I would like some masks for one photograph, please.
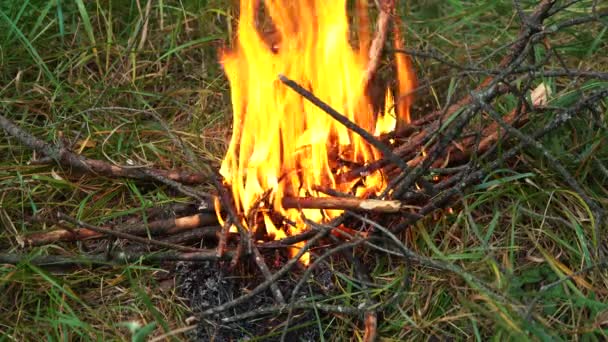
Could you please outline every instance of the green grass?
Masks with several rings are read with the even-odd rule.
[[[0,110],[23,128],[46,141],[67,145],[86,156],[125,165],[130,159],[138,164],[203,172],[218,167],[230,133],[229,87],[217,60],[217,49],[231,38],[230,23],[233,14],[227,0],[138,1],[29,0],[0,2]],[[541,292],[544,286],[600,262],[592,251],[605,240],[606,226],[601,227],[599,238],[593,231],[590,210],[536,151],[528,150],[513,163],[492,174],[443,215],[421,221],[404,236],[411,248],[423,255],[452,264],[497,290],[508,301],[498,301],[478,286],[453,273],[416,266],[411,271],[412,287],[380,316],[379,335],[388,341],[454,337],[460,340],[563,339],[605,340],[608,334],[608,278],[604,270],[592,269]],[[140,265],[82,270],[58,275],[33,266],[26,261],[16,266],[0,265],[0,334],[11,340],[108,340],[143,339],[187,326],[188,308],[172,286],[165,286],[164,270]],[[0,247],[8,252],[23,251],[18,240],[26,233],[54,228],[55,213],[60,211],[94,224],[123,221],[132,216],[141,217],[146,208],[189,199],[172,195],[162,186],[144,186],[130,180],[71,175],[55,165],[29,165],[33,152],[1,134],[0,143]],[[479,67],[495,68],[505,51],[494,54],[495,49],[516,38],[519,22],[510,0],[446,1],[423,0],[398,7],[407,27],[408,46],[422,48],[431,46],[457,63],[479,62]],[[593,165],[598,160],[608,165],[607,131],[584,118],[577,119],[542,140],[545,146],[563,163],[595,200],[608,207],[606,177]],[[608,70],[606,26],[595,24],[567,30],[550,40],[565,62],[581,69]],[[436,61],[418,60],[416,66],[419,77],[431,80],[447,75],[422,93],[417,104],[419,113],[444,106],[449,89],[457,99],[482,78],[478,75],[461,78]],[[371,253],[365,256],[374,267],[371,273],[380,286],[374,290],[376,298],[385,298],[398,289],[406,268],[400,261]],[[363,334],[359,320],[346,316],[319,313],[314,324],[333,340],[359,340]],[[565,107],[581,97],[576,88],[595,89],[608,85],[598,81],[571,82],[566,78],[546,79],[553,91],[552,107]],[[335,300],[355,306],[362,297],[351,270],[335,262]],[[79,253],[76,244],[58,244],[25,251],[33,255]],[[582,1],[553,21],[588,12],[592,1]],[[174,142],[177,136],[195,154],[193,159]],[[519,314],[535,299],[530,320]],[[505,113],[516,104],[514,100],[500,103]],[[598,114],[606,127],[606,101]],[[539,125],[549,120],[549,116],[531,118]],[[541,58],[548,52],[539,46],[535,52]],[[535,1],[523,2],[528,9]]]

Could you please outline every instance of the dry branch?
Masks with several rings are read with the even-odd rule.
[[[369,49],[369,61],[364,74],[364,84],[366,84],[373,78],[380,63],[382,52],[388,33],[388,28],[391,16],[394,11],[395,0],[380,0],[379,6],[379,14],[377,20],[377,29],[373,40]]]
[[[208,180],[208,176],[203,174],[193,173],[188,173],[180,171],[168,171],[144,167],[126,167],[114,165],[108,163],[100,160],[90,159],[72,152],[66,148],[61,148],[45,142],[37,138],[20,128],[0,113],[0,126],[9,135],[17,139],[24,145],[37,152],[50,158],[62,166],[80,171],[113,178],[119,177],[123,177],[147,181],[158,181],[159,177],[165,178],[169,180],[185,184],[201,184]]]
[[[161,247],[172,249],[184,252],[200,252],[200,249],[196,248],[182,246],[160,241],[145,238],[130,234],[95,226],[75,219],[65,214],[59,213],[57,217],[61,220],[64,220],[75,225],[76,226],[88,229],[92,231],[107,235],[108,236],[120,238],[135,242],[140,243],[147,245],[155,245]]]
[[[217,224],[217,219],[214,214],[200,213],[195,215],[154,221],[147,224],[142,224],[114,227],[105,227],[105,229],[140,236],[144,236],[148,234],[153,236],[164,235],[171,235],[205,226]],[[77,241],[107,237],[106,234],[86,228],[78,228],[76,229],[59,229],[46,232],[29,234],[23,238],[26,245],[31,246],[41,246],[63,241]],[[210,232],[206,236],[212,237],[216,233]]]
[[[264,256],[260,252],[258,248],[253,244],[252,245],[253,257],[256,264],[264,276],[266,280],[271,279],[272,275],[264,259]],[[283,295],[276,282],[272,282],[270,285],[270,288],[273,295],[278,304],[285,304],[285,300]]]
[[[229,260],[233,257],[234,251],[227,251],[223,257],[218,257],[214,250],[200,250],[199,252],[187,253],[166,252],[158,253],[129,253],[117,251],[110,253],[76,256],[71,257],[54,255],[32,257],[28,255],[14,254],[0,254],[0,264],[10,264],[15,265],[24,262],[43,267],[65,267],[89,265],[114,265],[127,264],[139,261],[153,263],[182,261],[195,262]]]
[[[397,200],[385,200],[353,198],[333,197],[284,197],[282,200],[282,206],[285,208],[308,209],[325,209],[346,210],[372,212],[387,213],[398,213],[408,209],[416,209],[417,207],[409,205]]]
[[[217,241],[219,232],[222,227],[216,226],[209,226],[207,227],[203,227],[190,230],[183,231],[174,235],[163,237],[156,238],[160,241],[180,245],[199,244],[203,241],[211,240],[213,241]]]
[[[470,186],[484,177],[493,170],[499,167],[504,161],[514,157],[519,153],[521,149],[528,146],[528,141],[526,140],[503,152],[501,156],[485,166],[485,168],[472,171],[466,169],[451,178],[437,185],[436,188],[445,189],[442,193],[434,198],[417,212],[418,217],[409,217],[403,222],[391,228],[394,233],[399,233],[423,217],[438,209],[442,208],[448,205],[449,201],[460,195],[466,187]],[[570,107],[562,111],[550,122],[541,129],[533,134],[530,138],[535,141],[558,128],[570,120],[585,109],[608,97],[608,89],[602,89],[593,92]],[[458,181],[452,185],[454,179]]]

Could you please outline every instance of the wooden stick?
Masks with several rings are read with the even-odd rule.
[[[200,213],[195,215],[161,220],[151,222],[147,225],[141,224],[123,227],[112,227],[113,231],[118,231],[124,233],[140,236],[149,234],[154,236],[159,235],[173,235],[184,231],[191,230],[201,227],[217,224],[216,214]],[[23,238],[27,246],[39,246],[46,245],[62,241],[76,241],[102,238],[108,236],[106,234],[86,228],[78,228],[74,229],[59,229],[46,232],[29,234]]]
[[[35,151],[48,157],[65,167],[73,168],[82,171],[89,172],[113,178],[119,177],[123,177],[149,181],[158,181],[158,177],[185,184],[199,184],[208,180],[208,176],[203,174],[195,173],[189,173],[178,171],[168,171],[144,167],[124,167],[110,164],[100,160],[90,159],[72,152],[65,148],[61,148],[43,141],[26,132],[0,113],[0,126],[6,133],[20,141],[24,145]]]
[[[128,240],[135,242],[141,243],[147,245],[154,245],[162,247],[176,250],[184,252],[200,252],[201,250],[197,248],[187,247],[161,241],[153,240],[145,238],[130,234],[99,227],[80,221],[69,216],[61,213],[57,214],[59,219],[64,220],[73,224],[76,226],[107,235]]]
[[[65,267],[91,265],[105,265],[124,264],[141,261],[145,263],[153,263],[177,261],[196,262],[225,260],[229,260],[233,257],[234,251],[227,251],[222,257],[218,257],[214,250],[200,250],[199,252],[191,253],[161,252],[163,253],[131,253],[118,251],[112,253],[109,257],[105,252],[104,254],[86,255],[66,256],[52,255],[31,257],[30,255],[14,254],[0,254],[0,264],[18,264],[25,261],[32,264],[43,267]]]
[[[345,210],[390,213],[397,213],[407,209],[417,209],[418,207],[405,204],[400,201],[394,200],[361,199],[355,198],[321,197],[284,197],[282,200],[282,206],[285,208],[310,209],[324,209]]]
[[[388,25],[390,21],[391,15],[394,10],[395,4],[395,0],[382,0],[381,3],[377,3],[379,10],[379,14],[377,20],[377,29],[369,50],[369,60],[364,75],[364,84],[367,84],[373,77],[380,63],[381,56],[388,32]]]
[[[377,340],[377,316],[376,312],[372,311],[368,311],[365,315],[364,326],[365,327],[363,341],[366,342],[373,342]]]
[[[266,279],[267,280],[271,279],[272,275],[265,261],[264,256],[260,252],[258,248],[252,243],[253,258],[256,264]],[[283,295],[276,282],[270,282],[270,288],[273,295],[278,304],[285,304],[285,300]]]
[[[156,237],[157,241],[160,241],[173,244],[185,246],[191,246],[200,248],[203,241],[206,245],[210,243],[215,243],[218,241],[218,237],[221,227],[217,226],[208,226],[186,231],[165,237]],[[126,252],[133,253],[141,253],[155,251],[162,249],[159,247],[144,245],[131,245],[126,248]]]

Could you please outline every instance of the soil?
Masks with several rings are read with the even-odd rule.
[[[176,270],[179,290],[182,296],[186,298],[194,315],[212,307],[226,303],[245,294],[264,281],[255,265],[245,263],[231,272],[228,267],[217,262],[206,262],[204,263],[179,263]],[[265,316],[252,318],[248,320],[229,324],[221,323],[221,319],[230,317],[264,307],[272,306],[276,303],[269,289],[237,307],[223,312],[214,317],[208,317],[198,322],[197,329],[192,333],[191,338],[196,341],[247,341],[251,340],[278,341],[287,318],[286,314],[275,313]],[[320,333],[314,312],[301,312],[296,312],[290,326],[291,330],[285,341],[317,341],[321,339]],[[315,282],[308,282],[314,295],[325,294],[333,287],[331,270],[323,266],[315,271]],[[285,298],[289,300],[292,290],[296,285],[302,270],[294,270],[291,277],[281,280],[277,283]],[[310,294],[309,286],[305,286],[299,297]],[[279,262],[269,263],[269,267],[282,265],[285,260]],[[271,335],[260,340],[257,336]],[[266,260],[271,259],[266,256]]]

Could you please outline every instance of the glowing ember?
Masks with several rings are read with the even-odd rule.
[[[375,113],[365,92],[364,75],[368,61],[369,34],[366,27],[359,31],[359,49],[353,48],[348,41],[349,29],[345,0],[305,0],[265,1],[265,8],[273,23],[277,33],[275,44],[268,44],[256,27],[257,1],[241,0],[236,47],[222,53],[221,59],[230,83],[233,109],[233,135],[220,171],[232,190],[237,210],[246,217],[254,210],[260,211],[262,216],[251,230],[256,230],[264,226],[267,235],[276,239],[301,232],[305,227],[299,210],[282,208],[281,199],[285,196],[325,196],[313,189],[320,186],[358,195],[371,194],[382,190],[385,184],[380,171],[348,184],[339,182],[339,175],[349,169],[337,160],[346,160],[351,164],[362,164],[380,158],[379,153],[363,140],[280,82],[277,76],[283,74],[304,86],[325,102],[363,128],[378,135],[392,130],[396,127],[395,108],[402,121],[409,122],[409,102],[399,101],[397,107],[390,90],[386,91],[386,109],[381,113]],[[396,60],[400,93],[407,93],[413,85],[409,62],[402,54]],[[303,213],[308,219],[321,222],[339,215],[341,211],[305,209]],[[367,24],[366,1],[360,0],[358,14],[360,24]],[[296,225],[286,225],[272,220],[269,213],[272,209]],[[260,198],[269,193],[268,204],[260,210]]]

